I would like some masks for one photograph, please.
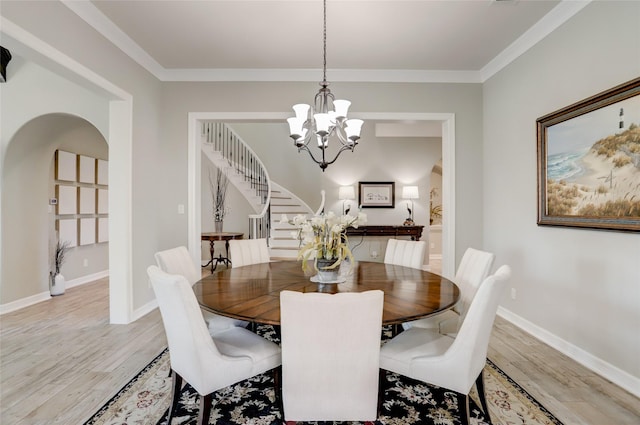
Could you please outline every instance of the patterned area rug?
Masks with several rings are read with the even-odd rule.
[[[158,356],[85,423],[85,425],[131,425],[135,424],[166,425],[166,414],[170,401],[171,378],[170,377],[169,353],[166,349]],[[376,425],[406,425],[413,424],[458,425],[460,421],[455,393],[392,373],[387,373],[387,378],[383,385],[384,403]],[[559,421],[489,360],[485,369],[485,389],[492,422],[488,422],[478,405],[476,395],[472,392],[471,409],[471,425],[512,425],[516,424],[539,425],[563,425]],[[209,424],[222,425],[263,425],[282,424],[282,415],[275,402],[275,392],[271,373],[266,373],[216,392]],[[199,396],[189,385],[185,385],[182,392],[178,411],[170,425],[183,425],[196,423]],[[261,327],[258,332],[270,339],[277,341],[277,336],[272,327]]]

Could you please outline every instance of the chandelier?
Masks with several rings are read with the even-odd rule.
[[[315,97],[313,106],[306,104],[297,104],[292,107],[297,116],[286,119],[290,128],[290,135],[299,152],[304,150],[309,154],[313,161],[319,165],[323,172],[331,164],[335,162],[340,154],[347,149],[353,151],[360,137],[360,133],[363,121],[359,119],[347,119],[347,113],[351,102],[347,100],[337,100],[328,88],[329,84],[326,80],[326,0],[324,0],[323,8],[324,12],[323,43],[323,81],[319,83],[321,87]],[[340,148],[332,159],[327,159],[329,144],[331,136],[340,143]],[[314,139],[317,143],[319,158],[315,156],[309,147],[310,142]]]

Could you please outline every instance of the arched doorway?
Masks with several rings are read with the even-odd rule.
[[[95,184],[75,182],[55,182],[54,159],[56,150],[67,151],[90,158],[106,159],[108,155],[108,146],[104,137],[97,128],[83,118],[67,114],[53,113],[37,117],[24,124],[15,134],[7,146],[2,171],[2,202],[3,208],[2,221],[3,281],[0,294],[4,304],[32,296],[46,298],[48,292],[49,274],[51,267],[52,248],[57,238],[56,229],[61,218],[71,221],[91,218],[95,221],[98,213],[81,215],[78,210],[74,214],[57,215],[57,209],[51,199],[56,199],[56,186],[64,185],[75,195],[82,186],[85,196],[95,194]],[[83,283],[82,278],[88,276],[90,281],[109,272],[108,244],[88,244],[71,249],[66,264],[67,279],[73,284]]]

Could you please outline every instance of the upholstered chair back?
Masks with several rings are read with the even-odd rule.
[[[461,299],[454,308],[454,311],[462,315],[466,312],[480,285],[489,274],[495,258],[494,254],[469,247],[465,252],[455,275],[454,282],[459,286],[461,293]]]
[[[281,305],[282,390],[285,421],[374,421],[377,415],[379,368],[383,299],[384,293],[378,290],[359,293],[304,293],[282,290],[280,299]]]
[[[183,276],[167,274],[155,266],[151,266],[147,270],[154,290],[163,321],[169,348],[171,368],[189,383],[199,394],[207,394],[238,381],[238,376],[250,376],[251,369],[253,364],[251,358],[239,358],[233,359],[233,367],[229,367],[230,362],[221,355],[208,330],[191,286]]]
[[[424,263],[424,258],[426,250],[426,241],[413,241],[407,240],[389,239],[387,245],[384,259],[384,263],[397,265],[421,269]]]
[[[229,243],[229,253],[233,268],[254,264],[266,263],[270,262],[270,257],[266,239],[262,238],[263,239],[252,239],[230,240]]]
[[[201,270],[196,266],[186,247],[181,246],[155,253],[155,259],[159,268],[169,274],[176,274],[184,276],[191,285],[195,284],[199,280],[201,279]]]

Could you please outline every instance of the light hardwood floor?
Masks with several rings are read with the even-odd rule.
[[[4,425],[82,424],[167,345],[160,316],[157,310],[129,325],[110,325],[108,321],[108,279],[102,280],[67,290],[66,294],[0,317],[0,423]],[[640,400],[530,336],[502,319],[497,318],[490,346],[489,357],[549,410],[567,425],[580,424],[605,425],[640,425]]]

